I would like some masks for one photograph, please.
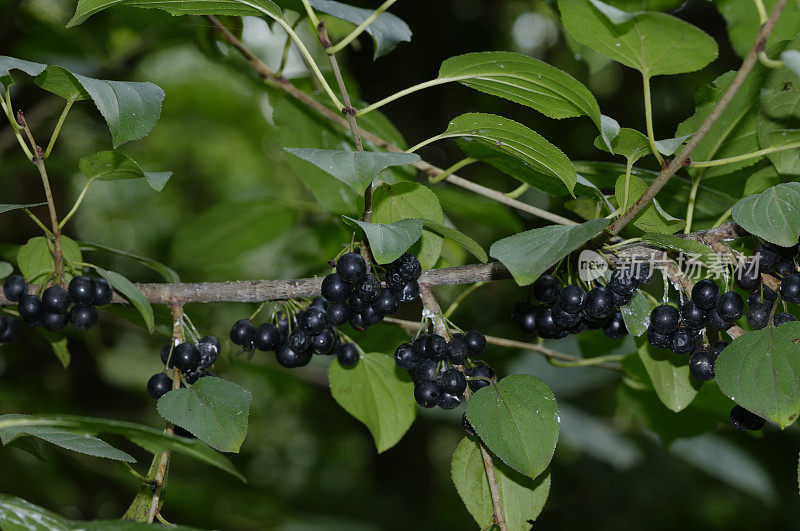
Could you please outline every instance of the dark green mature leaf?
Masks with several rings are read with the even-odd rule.
[[[409,153],[373,152],[365,152],[342,150],[333,150],[306,148],[283,148],[293,155],[309,162],[348,185],[356,194],[363,196],[367,186],[383,171],[389,167],[413,164],[421,160],[418,155]]]
[[[699,383],[692,379],[689,371],[688,356],[676,354],[667,349],[659,349],[651,346],[645,338],[637,339],[638,353],[655,391],[658,397],[667,408],[675,412],[680,412],[688,406],[698,393]]]
[[[671,235],[656,233],[647,233],[642,236],[642,240],[655,246],[662,249],[685,253],[689,259],[696,259],[708,264],[719,262],[716,253],[708,246],[700,242]]]
[[[577,181],[577,176],[574,166],[564,153],[536,132],[515,121],[500,116],[480,113],[468,113],[457,117],[450,122],[447,129],[435,139],[458,138],[460,147],[471,157],[482,159],[491,164],[496,165],[519,180],[537,188],[554,187],[572,194]]]
[[[640,71],[646,77],[675,74],[695,71],[701,69],[717,57],[717,45],[714,39],[696,27],[671,15],[655,12],[641,12],[633,14],[627,22],[616,24],[596,7],[603,4],[597,0],[559,0],[558,4],[565,29],[578,41],[618,62]]]
[[[601,232],[609,223],[609,219],[595,219],[579,225],[554,225],[526,231],[497,241],[491,246],[489,254],[500,261],[508,268],[518,285],[523,286],[530,284],[550,267],[554,265],[565,256],[576,249]]]
[[[641,291],[637,291],[629,303],[619,309],[621,313],[627,329],[630,334],[637,337],[641,336],[646,332],[650,322],[649,317],[651,310],[651,305],[648,299]]]
[[[441,235],[454,241],[472,254],[483,263],[488,262],[488,257],[484,249],[476,242],[468,236],[453,228],[428,220],[423,220],[423,227],[427,228]]]
[[[161,172],[144,171],[132,158],[118,151],[102,151],[82,158],[79,163],[79,169],[88,178],[102,180],[119,180],[144,178],[152,189],[158,191],[162,190],[172,175],[171,171]]]
[[[42,203],[20,204],[0,204],[0,214],[11,211],[20,209],[29,208],[45,205],[48,203]]]
[[[549,494],[550,486],[550,474],[546,473],[534,479],[523,475],[506,466],[501,461],[494,459],[495,477],[506,521],[510,529],[528,529],[530,522],[535,520],[541,512]],[[451,461],[451,478],[468,511],[479,526],[484,526],[491,521],[494,510],[488,482],[480,450],[478,443],[465,436],[456,448]]]
[[[32,62],[7,56],[0,55],[0,82],[5,86],[11,86],[14,82],[10,72],[13,70],[19,70],[31,76],[35,76],[42,72],[47,67],[44,64]]]
[[[632,219],[632,224],[643,231],[667,234],[672,234],[684,228],[686,221],[674,218],[662,210],[655,200]],[[618,178],[615,187],[615,195],[618,204],[625,210],[631,207],[647,189],[648,185],[642,180],[635,176],[629,176],[627,180],[629,189],[625,190],[627,178],[623,175]]]
[[[48,242],[47,238],[41,236],[32,238],[25,244],[20,247],[17,253],[17,265],[22,275],[29,281],[37,275],[47,272],[53,272],[55,267],[52,252]],[[73,240],[65,236],[61,237],[62,254],[65,260],[72,262],[82,262],[82,257],[78,244]],[[67,281],[71,279],[72,275],[65,270],[64,277]]]
[[[93,266],[98,273],[109,282],[114,289],[130,301],[133,306],[138,310],[149,332],[153,333],[154,325],[154,317],[152,307],[139,288],[122,275],[116,272],[106,270],[96,266]]]
[[[758,122],[758,144],[762,149],[798,141],[797,129],[800,129],[800,75],[787,68],[772,70],[760,94],[760,100],[761,104]],[[800,148],[796,148],[768,154],[768,158],[779,174],[796,176],[800,175]],[[787,45],[786,51],[800,51],[800,35]]]
[[[551,461],[558,438],[560,419],[554,395],[548,386],[541,380],[531,375],[518,374],[509,376],[476,392],[467,403],[466,416],[485,445],[507,465],[530,478],[535,478],[545,470]]]
[[[375,189],[372,196],[373,208],[372,222],[387,224],[410,218],[444,224],[444,215],[437,196],[431,189],[419,183],[407,182],[402,182],[394,184],[383,184]],[[415,252],[423,268],[428,269],[434,267],[440,256],[443,240],[438,234],[423,225],[423,229],[418,248]]]
[[[136,462],[135,458],[124,452],[115,448],[102,440],[86,434],[79,434],[63,429],[50,426],[30,426],[18,425],[5,428],[0,427],[0,441],[6,446],[19,437],[28,435],[38,438],[65,449],[92,456],[132,463]],[[4,415],[1,419],[6,419],[24,416]]]
[[[794,423],[800,413],[800,388],[797,383],[800,378],[800,322],[788,322],[777,328],[770,326],[761,330],[747,332],[733,341],[720,355],[715,365],[716,381],[722,392],[744,408],[775,423],[783,429]]]
[[[611,148],[608,147],[601,136],[597,137],[594,142],[594,146],[604,151],[625,157],[631,165],[641,158],[649,154],[651,150],[647,137],[638,131],[627,128],[622,128],[611,143]]]
[[[726,22],[726,27],[731,44],[735,52],[741,57],[745,57],[752,47],[754,43],[761,24],[755,2],[751,0],[716,0],[714,3]],[[800,31],[800,6],[795,2],[788,1],[767,41],[766,46],[794,38]],[[776,0],[763,0],[763,4],[768,12],[774,7]]]
[[[772,187],[760,194],[747,196],[736,203],[732,208],[733,219],[748,232],[779,246],[787,247],[797,244],[800,233],[800,183],[791,182],[777,185]]]
[[[412,34],[411,30],[403,20],[389,12],[383,12],[366,28],[366,32],[372,37],[375,46],[374,59],[391,52],[399,42],[410,42]],[[330,0],[310,0],[310,4],[316,9],[337,18],[359,25],[373,14],[373,10],[354,7],[343,3]]]
[[[166,11],[172,15],[220,15],[243,16],[259,16],[264,14],[276,19],[282,16],[280,8],[269,0],[129,0],[79,0],[76,8],[76,12],[66,26],[72,27],[80,24],[93,15],[110,7],[120,5],[144,8],[154,8]]]
[[[165,451],[175,451],[216,467],[229,473],[244,481],[244,477],[239,473],[228,459],[200,441],[166,434],[160,430],[137,424],[127,422],[75,416],[43,415],[32,416],[26,415],[2,415],[0,419],[0,430],[15,429],[20,427],[27,430],[36,427],[51,427],[64,429],[74,433],[94,435],[98,433],[113,433],[124,437],[153,454]]]
[[[189,431],[199,439],[212,447],[224,452],[238,452],[246,436],[248,424],[249,409],[252,399],[250,392],[237,384],[215,377],[204,377],[191,386],[169,391],[158,400],[157,408],[160,415],[167,420]]]
[[[60,66],[54,65],[48,65],[45,70],[35,77],[34,81],[36,85],[46,90],[67,100],[76,101],[90,99],[91,96],[70,71]]]
[[[416,417],[417,406],[413,396],[413,383],[407,372],[397,369],[391,356],[380,353],[365,353],[354,367],[344,367],[335,361],[329,365],[328,374],[332,395],[339,405],[368,428],[373,438],[378,453],[382,453],[397,444],[408,430]]]
[[[180,277],[176,271],[162,263],[147,257],[95,243],[86,241],[79,241],[78,243],[83,251],[89,250],[92,251],[100,251],[132,259],[160,274],[166,282],[176,283],[180,282]]]
[[[369,242],[373,256],[378,264],[385,264],[390,263],[398,258],[421,238],[423,225],[421,220],[415,219],[404,219],[390,224],[372,223],[360,221],[345,216],[345,218],[358,225],[364,232]]]

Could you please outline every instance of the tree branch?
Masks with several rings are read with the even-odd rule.
[[[743,83],[753,68],[758,58],[759,52],[763,50],[769,36],[788,0],[777,0],[768,20],[760,28],[753,46],[728,87],[717,103],[698,129],[676,156],[659,174],[643,194],[624,214],[608,227],[607,232],[616,236],[638,213],[642,211],[677,171],[688,163],[690,155],[720,117]]]

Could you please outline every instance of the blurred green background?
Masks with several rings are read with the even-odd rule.
[[[155,82],[167,92],[161,119],[148,137],[120,148],[148,169],[174,171],[174,177],[160,194],[138,181],[95,183],[82,209],[67,228],[67,235],[153,257],[175,268],[185,281],[292,278],[326,273],[326,263],[351,237],[339,218],[324,211],[291,168],[281,147],[337,142],[338,133],[256,79],[238,57],[216,43],[206,20],[128,8],[106,10],[78,28],[65,29],[75,4],[64,0],[0,0],[0,54],[61,65],[91,77]],[[622,386],[619,373],[597,369],[556,368],[532,353],[492,347],[486,357],[500,375],[525,371],[542,377],[557,394],[563,426],[552,469],[552,494],[535,527],[545,529],[743,529],[800,529],[800,499],[797,494],[798,429],[766,429],[763,435],[735,434],[725,421],[729,407],[710,384],[687,411],[672,415],[649,393]],[[464,529],[475,527],[449,480],[450,455],[461,437],[460,412],[422,411],[404,440],[379,456],[366,429],[337,406],[326,387],[326,359],[316,358],[308,367],[287,372],[262,352],[249,359],[228,344],[215,372],[248,388],[254,396],[247,441],[233,461],[249,480],[247,484],[181,456],[173,457],[163,514],[171,521],[205,528],[306,530],[327,529]],[[393,54],[372,61],[372,44],[365,37],[341,56],[355,95],[373,102],[396,90],[434,77],[442,60],[469,51],[512,50],[543,58],[577,76],[596,93],[602,110],[625,126],[644,129],[639,74],[567,46],[552,3],[537,1],[444,0],[433,2],[400,1],[391,9],[414,30],[413,42],[400,44]],[[126,320],[103,311],[100,326],[85,334],[68,334],[73,364],[64,371],[41,336],[28,331],[16,344],[0,349],[0,413],[71,413],[163,425],[144,389],[148,376],[161,369],[158,353],[165,335],[149,335]],[[121,515],[136,492],[136,481],[122,466],[45,447],[45,462],[15,448],[0,448],[0,489],[75,519],[112,518]],[[611,161],[591,146],[597,131],[588,119],[551,121],[530,110],[459,86],[447,85],[410,96],[382,109],[410,145],[442,131],[453,117],[471,110],[505,115],[532,127],[577,160]],[[710,2],[691,0],[674,12],[717,38],[721,57],[701,73],[652,80],[656,138],[672,137],[677,124],[692,114],[696,90],[739,63],[728,42],[724,21]],[[85,181],[76,168],[80,157],[111,147],[109,132],[91,103],[82,101],[72,110],[48,164],[59,212],[64,215]],[[442,183],[434,187],[451,222],[487,247],[496,240],[542,222]],[[461,327],[522,340],[509,318],[511,305],[525,293],[508,281],[489,284],[471,295],[453,317]],[[0,203],[41,202],[40,179],[18,149],[8,126],[0,126]],[[40,139],[49,136],[63,103],[18,73],[12,95]],[[226,339],[231,324],[255,308],[244,304],[187,305],[186,310],[201,330]],[[245,19],[242,38],[269,66],[278,67],[286,35],[256,19]],[[584,356],[635,351],[632,340],[614,343],[587,332],[549,345],[560,351]],[[0,221],[0,244],[20,244],[38,232],[25,215],[11,212]],[[363,349],[390,352],[406,337],[402,331],[383,324],[358,337]],[[129,261],[87,252],[87,259],[141,281],[158,281],[156,274]],[[700,192],[722,203],[697,221],[701,229],[731,205],[725,195],[744,181],[733,177]],[[506,192],[517,187],[511,178],[475,164],[460,174]],[[423,158],[444,168],[459,159],[455,146],[439,143],[422,150]],[[573,217],[560,199],[529,191],[521,200]],[[673,215],[683,215],[685,185],[677,181],[661,204]],[[470,262],[462,250],[445,243],[440,267]],[[293,51],[285,74],[304,87],[306,70]],[[114,441],[140,459],[140,472],[150,456],[122,441]],[[464,288],[438,288],[444,306]],[[304,23],[299,29],[318,55],[320,51]],[[334,39],[350,28],[331,20]],[[417,320],[419,307],[404,308],[402,317]],[[646,7],[646,1],[616,2],[629,9]],[[678,3],[661,0],[650,7],[673,9]],[[157,308],[160,324],[169,323],[165,308]]]

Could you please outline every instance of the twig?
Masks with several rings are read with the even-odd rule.
[[[761,26],[753,46],[728,87],[717,103],[697,130],[680,151],[660,173],[643,194],[624,214],[608,227],[607,232],[616,236],[655,196],[678,170],[686,165],[690,155],[720,117],[751,71],[758,59],[759,52],[763,50],[769,36],[788,0],[777,0],[768,20]]]

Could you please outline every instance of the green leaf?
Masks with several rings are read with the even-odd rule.
[[[74,433],[94,435],[98,433],[113,433],[124,437],[151,453],[156,454],[165,451],[174,451],[188,456],[225,471],[244,481],[244,477],[237,471],[228,459],[200,441],[166,434],[161,430],[127,422],[75,416],[43,415],[32,416],[28,415],[1,415],[0,420],[0,430],[22,428],[26,430],[36,427],[47,427],[60,428]]]
[[[26,426],[19,425],[6,428],[0,428],[0,440],[5,446],[19,437],[29,435],[45,441],[65,449],[92,456],[132,463],[136,462],[135,458],[124,452],[113,447],[104,441],[95,437],[84,434],[77,434],[63,429],[50,426]],[[0,419],[6,419],[23,416],[4,415]]]
[[[494,464],[496,481],[507,524],[510,530],[518,530],[528,529],[531,521],[535,521],[545,505],[550,489],[550,474],[546,473],[534,479],[525,476],[504,465],[501,461],[494,459]],[[451,463],[451,478],[457,491],[468,511],[479,526],[484,526],[492,520],[494,509],[479,444],[468,437],[464,437],[454,452]]]
[[[621,128],[619,133],[611,143],[610,150],[600,135],[594,140],[594,146],[603,151],[622,156],[626,158],[631,165],[641,158],[649,154],[651,150],[647,137],[638,131],[627,128]]]
[[[646,332],[649,325],[649,317],[651,310],[651,305],[647,297],[641,291],[637,291],[635,295],[627,305],[620,307],[620,311],[622,315],[627,329],[630,334],[637,337],[641,336]]]
[[[422,221],[417,219],[405,219],[389,224],[373,223],[365,222],[344,216],[344,218],[358,225],[364,232],[369,242],[373,256],[378,264],[387,264],[397,259],[419,240],[422,235]]]
[[[762,193],[771,187],[781,183],[781,179],[775,170],[775,169],[771,164],[756,171],[749,176],[746,181],[743,196],[745,196]]]
[[[119,180],[144,178],[152,189],[156,191],[161,191],[167,183],[173,172],[160,172],[144,171],[132,158],[118,151],[102,151],[82,158],[79,163],[79,170],[88,178],[102,180]]]
[[[354,367],[344,367],[335,361],[329,365],[328,374],[332,396],[339,405],[368,428],[373,438],[378,453],[382,453],[397,444],[408,430],[416,417],[417,406],[413,396],[414,385],[409,375],[395,366],[392,357],[381,353],[365,353]]]
[[[54,65],[48,65],[45,70],[36,76],[34,80],[35,84],[41,88],[65,99],[75,101],[90,99],[91,96],[70,71],[60,66]]]
[[[37,275],[47,272],[53,272],[55,267],[54,262],[53,255],[49,245],[48,239],[44,237],[34,237],[19,248],[17,255],[17,265],[22,275],[29,281]],[[62,235],[61,239],[62,253],[64,259],[70,262],[82,262],[82,257],[78,244],[74,240]],[[65,270],[64,274],[64,278],[67,282],[73,277]]]
[[[50,332],[40,328],[40,333],[45,337],[50,344],[54,354],[59,360],[64,368],[66,368],[70,365],[71,357],[67,343],[67,339],[63,334]]]
[[[171,268],[162,263],[147,257],[95,243],[86,241],[79,241],[82,250],[101,251],[120,256],[132,259],[136,261],[158,273],[163,277],[165,281],[172,283],[180,283],[180,278],[178,273]]]
[[[745,57],[752,47],[754,43],[761,24],[755,2],[751,0],[716,0],[714,4],[725,19],[729,39],[734,50],[739,57]],[[789,1],[777,21],[765,45],[769,46],[784,40],[793,39],[800,31],[800,6],[795,2]],[[762,0],[768,13],[772,10],[777,0]]]
[[[215,377],[200,378],[193,386],[170,390],[158,400],[157,408],[160,415],[170,422],[182,427],[212,447],[224,452],[238,452],[247,433],[249,409],[252,399],[250,392],[237,384]]]
[[[31,76],[35,76],[42,72],[46,67],[46,65],[2,55],[0,55],[0,83],[7,87],[14,83],[11,73],[12,70],[19,70]]]
[[[675,154],[678,150],[693,134],[693,133],[681,136],[665,139],[655,141],[656,149],[663,155],[669,156]]]
[[[3,530],[16,531],[28,530],[33,531],[67,531],[71,528],[63,517],[20,498],[6,494],[0,494],[0,519],[3,523]]]
[[[698,393],[698,382],[692,379],[690,375],[688,362],[689,358],[685,355],[675,354],[669,350],[656,348],[650,345],[645,337],[637,340],[639,358],[642,362],[658,397],[667,408],[676,413],[681,411],[689,405]]]
[[[469,113],[458,116],[450,122],[445,131],[435,139],[458,138],[460,147],[470,157],[481,159],[525,183],[547,191],[554,188],[572,194],[577,181],[576,171],[572,163],[563,152],[536,132],[512,120],[500,116],[480,113]]]
[[[75,13],[67,25],[68,28],[79,25],[91,16],[107,8],[119,5],[146,8],[154,8],[166,11],[172,15],[220,15],[243,16],[259,16],[264,14],[276,19],[282,16],[280,8],[269,0],[118,0],[79,0],[76,9]]]
[[[632,224],[643,231],[667,234],[673,234],[685,227],[685,221],[674,218],[662,210],[655,200],[632,219]],[[647,190],[648,186],[643,180],[633,175],[629,176],[627,195],[625,188],[626,178],[623,174],[617,180],[615,187],[615,194],[617,202],[623,210],[628,210]]]
[[[394,184],[383,184],[375,189],[372,196],[373,208],[372,221],[385,224],[393,223],[407,218],[432,221],[440,224],[444,224],[444,215],[437,196],[431,189],[419,183],[407,182],[401,182]],[[442,238],[433,231],[423,227],[423,231],[414,253],[418,258],[424,270],[434,267],[439,258],[443,242]]]
[[[0,214],[11,211],[19,209],[30,208],[40,206],[48,204],[44,202],[42,203],[20,204],[0,204]]]
[[[113,271],[109,271],[96,266],[93,266],[98,273],[109,282],[114,289],[130,301],[133,306],[138,310],[149,332],[153,333],[154,325],[154,319],[152,307],[138,287],[120,274]]]
[[[779,246],[788,247],[797,244],[800,234],[800,183],[791,182],[777,185],[770,188],[761,194],[751,195],[740,200],[732,208],[733,219],[748,232]]]
[[[454,241],[472,254],[480,261],[485,264],[488,260],[488,257],[484,249],[476,242],[468,236],[453,228],[428,220],[423,220],[423,227],[427,228],[441,235]]]
[[[733,341],[720,355],[715,365],[716,381],[722,392],[744,408],[775,423],[783,429],[794,423],[800,413],[800,389],[797,383],[800,378],[800,322],[788,322],[777,328],[770,326],[761,330],[747,332]]]
[[[12,274],[14,270],[12,265],[9,263],[4,261],[0,261],[0,280],[4,279]]]
[[[579,225],[554,225],[530,230],[499,240],[491,246],[489,254],[501,262],[508,268],[518,285],[523,286],[530,284],[543,273],[557,262],[601,232],[610,222],[606,219],[595,219]]]
[[[784,64],[785,67],[792,71],[796,75],[800,76],[800,51],[796,50],[786,50],[781,53],[780,59]]]
[[[798,140],[796,131],[800,122],[800,75],[787,68],[782,68],[771,71],[760,93],[760,111],[758,119],[758,145],[762,148],[768,148],[774,145],[779,145]],[[796,148],[768,154],[768,158],[779,174],[796,176],[800,175],[800,149]],[[800,51],[800,35],[788,44],[787,51]]]
[[[673,16],[664,13],[652,12],[633,13],[627,22],[616,24],[596,7],[604,5],[596,0],[558,0],[564,28],[579,42],[626,66],[639,70],[646,77],[692,72],[703,68],[717,57],[717,45],[714,39],[696,27]]]
[[[399,42],[410,42],[412,34],[411,30],[402,19],[388,12],[383,12],[366,28],[366,32],[372,37],[375,46],[374,59],[391,52]],[[343,3],[330,0],[311,0],[309,4],[317,10],[328,14],[334,17],[359,25],[373,14],[373,10],[354,7]]]
[[[553,456],[558,438],[560,419],[554,395],[548,386],[541,380],[531,375],[515,374],[506,377],[496,383],[485,387],[476,392],[467,403],[466,414],[469,421],[484,444],[508,466],[530,478],[535,478],[547,468]]]
[[[368,152],[303,148],[283,148],[288,152],[295,156],[313,164],[346,184],[359,196],[363,196],[367,186],[384,170],[389,167],[413,164],[421,160],[418,155],[410,153]]]
[[[474,89],[530,107],[549,117],[559,119],[568,117],[587,116],[591,118],[599,129],[602,129],[600,109],[594,96],[584,85],[567,73],[542,61],[517,53],[497,51],[470,53],[449,58],[441,64],[438,79],[444,82],[457,81]]]
[[[656,233],[647,233],[641,236],[643,241],[650,243],[659,248],[672,251],[685,253],[691,259],[696,259],[708,264],[718,263],[718,258],[715,252],[708,246],[700,242],[671,235]]]

